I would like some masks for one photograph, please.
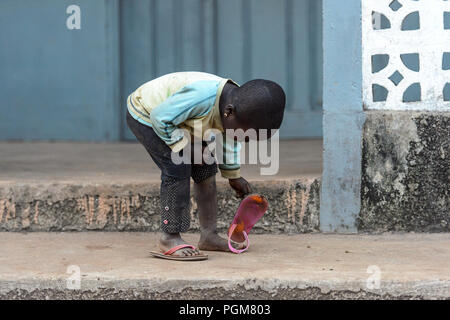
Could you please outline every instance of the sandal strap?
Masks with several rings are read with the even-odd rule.
[[[249,248],[250,244],[249,237],[248,239],[248,234],[247,234],[244,229],[243,233],[247,244],[245,248],[243,249],[238,250],[234,248],[231,244],[231,236],[237,226],[237,224],[232,224],[228,234],[228,246],[231,252],[238,254],[239,254],[245,251]]]
[[[176,246],[170,249],[163,254],[166,255],[171,255],[175,252],[181,249],[187,248],[196,249],[194,246],[186,244],[183,244]]]

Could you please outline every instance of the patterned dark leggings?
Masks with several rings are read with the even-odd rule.
[[[161,228],[163,232],[170,233],[179,233],[187,231],[190,225],[190,176],[196,184],[214,175],[218,172],[216,163],[210,165],[206,164],[201,165],[189,164],[174,164],[171,159],[172,150],[158,137],[152,128],[141,123],[136,120],[127,112],[127,125],[139,141],[145,148],[153,160],[161,170]]]

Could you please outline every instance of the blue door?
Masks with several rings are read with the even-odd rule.
[[[62,0],[0,0],[0,140],[63,140],[104,141],[120,139],[121,126],[120,111],[120,95],[118,78],[119,64],[118,22],[119,16],[118,1]],[[75,11],[69,9],[75,2],[80,9],[80,29],[67,27],[67,21]]]
[[[322,136],[322,49],[321,26],[321,0],[228,0],[224,1],[210,0],[136,0],[121,2],[120,13],[122,68],[122,103],[126,100],[127,95],[143,83],[164,74],[177,71],[204,71],[231,78],[241,84],[255,78],[266,78],[277,82],[285,89],[287,96],[287,110],[280,135],[285,138],[309,138]],[[124,123],[123,138],[134,139]]]
[[[287,94],[287,111],[281,134],[285,138],[322,137],[322,116],[321,99],[322,93],[321,0],[95,0],[0,0],[0,140],[51,140],[112,141],[133,139],[124,122],[126,96],[141,84],[168,72],[193,70],[208,72],[231,78],[240,83],[256,78],[266,78],[281,83]],[[72,5],[78,5],[81,15],[80,29],[67,27]]]

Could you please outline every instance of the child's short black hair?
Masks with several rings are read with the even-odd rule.
[[[236,108],[236,117],[238,122],[244,124],[249,125],[253,128],[258,129],[279,129],[283,120],[286,98],[285,94],[281,86],[271,80],[256,79],[248,82],[238,88],[235,102]]]

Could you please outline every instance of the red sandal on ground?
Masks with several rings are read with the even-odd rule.
[[[242,201],[236,213],[233,221],[228,231],[228,245],[231,252],[238,254],[246,251],[249,247],[250,243],[248,238],[248,234],[256,223],[264,214],[267,211],[268,203],[265,197],[260,195],[250,195]],[[246,242],[246,247],[240,250],[236,249],[232,246],[231,241],[238,243]]]

